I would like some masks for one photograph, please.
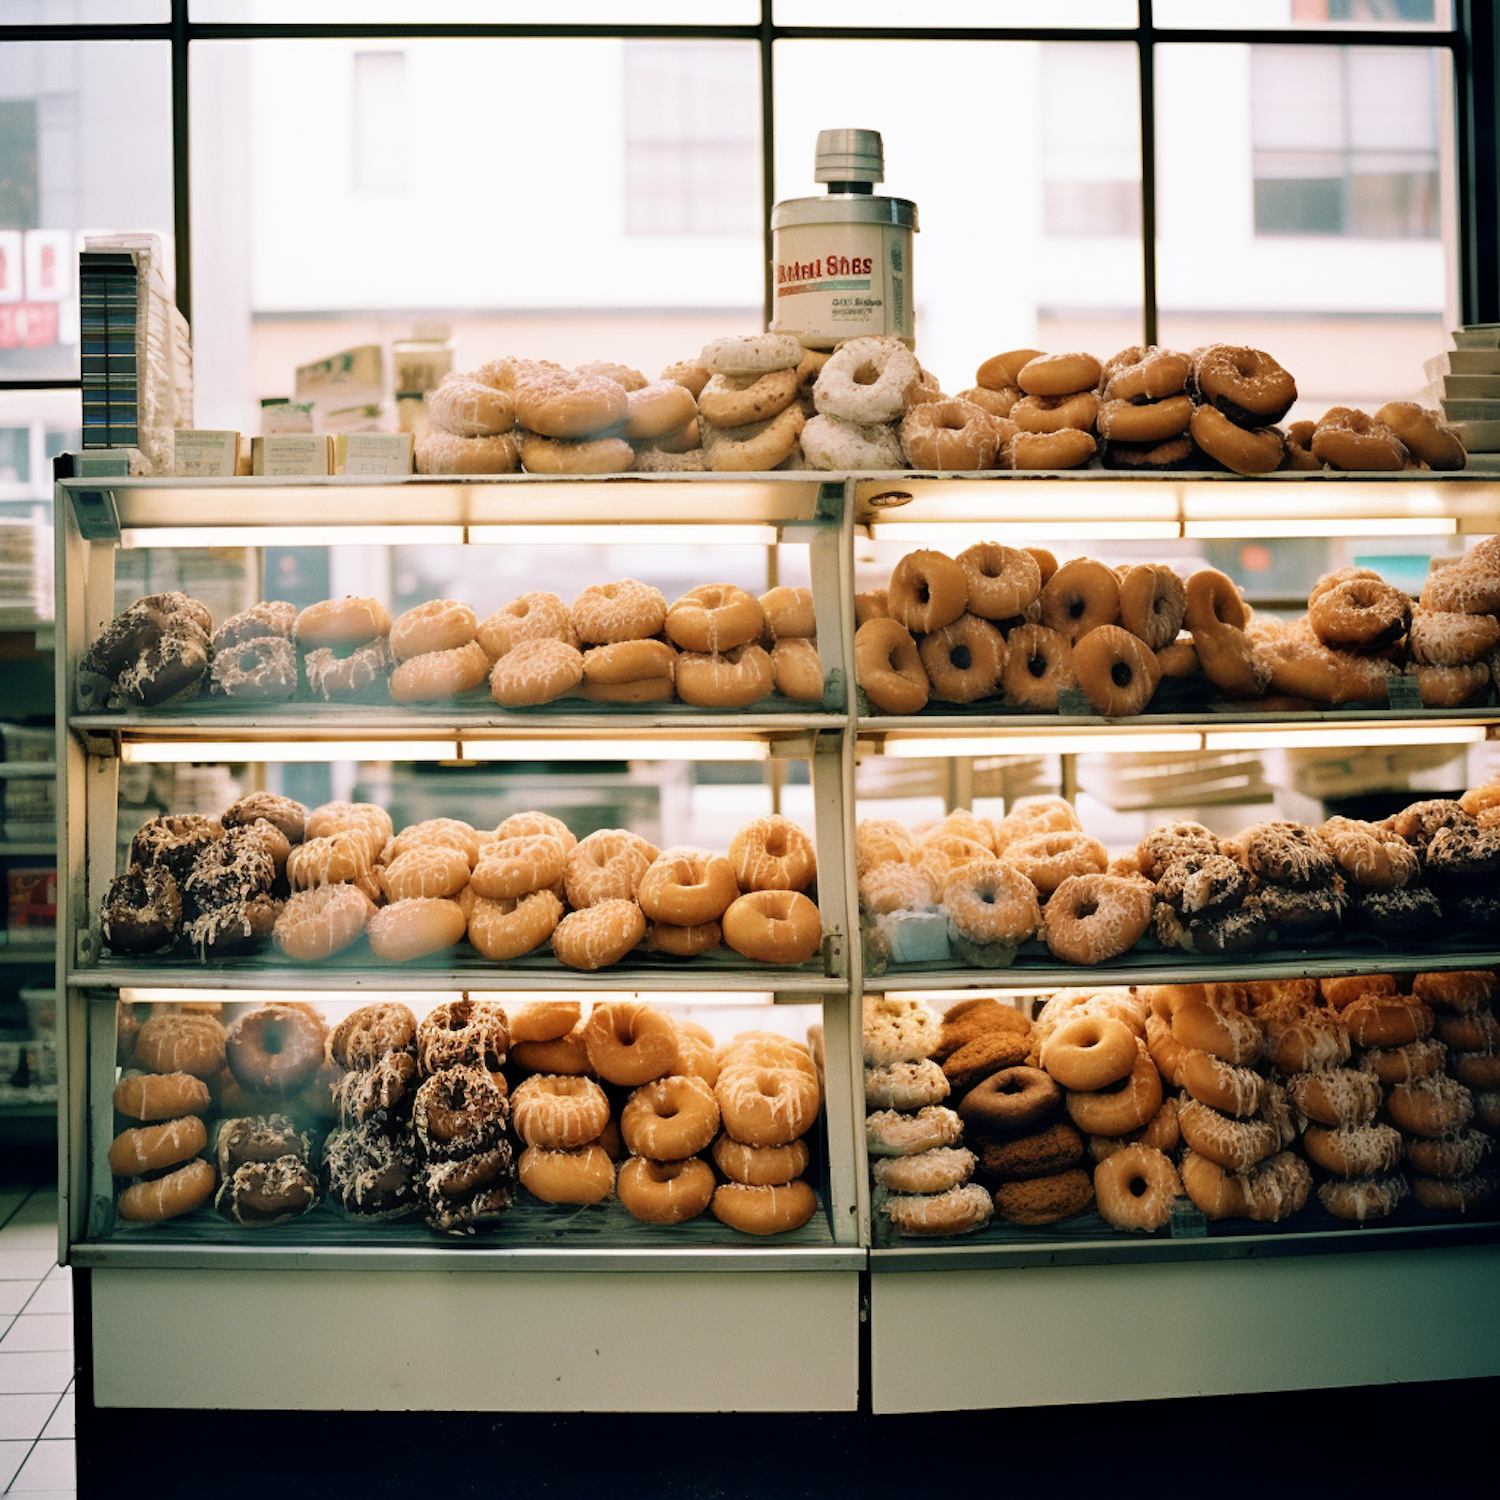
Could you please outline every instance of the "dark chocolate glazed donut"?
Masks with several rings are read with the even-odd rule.
[[[176,881],[167,868],[155,866],[135,866],[110,883],[102,906],[101,919],[103,941],[110,951],[117,954],[157,952],[173,944],[179,935],[182,914],[181,899]]]
[[[959,1114],[966,1124],[978,1130],[1015,1132],[1043,1120],[1057,1109],[1062,1101],[1061,1089],[1043,1069],[1027,1066],[1014,1066],[993,1073],[972,1088],[959,1106]]]

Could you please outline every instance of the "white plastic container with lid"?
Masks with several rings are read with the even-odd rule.
[[[772,215],[775,303],[771,332],[794,334],[809,348],[830,348],[845,340],[862,335],[890,335],[914,347],[914,325],[911,283],[912,236],[918,229],[916,204],[908,200],[873,195],[872,186],[884,179],[883,146],[877,130],[848,129],[823,131],[817,136],[815,180],[829,185],[826,197],[794,199],[775,204]]]

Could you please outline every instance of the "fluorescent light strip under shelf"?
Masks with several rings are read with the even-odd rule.
[[[212,1002],[268,1002],[357,1007],[380,1003],[397,1003],[408,1007],[420,1016],[436,1006],[454,999],[449,991],[399,991],[319,989],[315,990],[260,989],[254,988],[227,990],[221,987],[183,987],[179,988],[121,987],[118,1000],[126,1004],[174,1004]],[[675,991],[670,994],[671,1005],[743,1006],[772,1005],[774,992],[734,991]],[[557,991],[505,990],[505,1004],[508,1008],[534,1002],[556,1002],[560,997]],[[641,1001],[660,1005],[667,998],[658,992],[628,992]],[[805,1004],[820,1004],[817,998],[809,996]]]
[[[629,760],[758,761],[770,758],[770,744],[758,739],[689,740],[677,738],[605,740],[584,737],[565,739],[518,739],[487,741],[444,739],[419,740],[177,741],[125,740],[120,747],[123,764],[250,762],[325,763],[352,761],[577,761]]]
[[[621,523],[598,525],[470,525],[467,538],[472,545],[563,546],[598,545],[751,545],[768,546],[777,544],[779,536],[776,526],[756,524],[631,524]]]
[[[1314,725],[1276,729],[1207,730],[1200,732],[1120,734],[1114,729],[1089,733],[994,736],[931,735],[892,733],[885,737],[885,755],[916,759],[1012,757],[1039,755],[1192,753],[1280,748],[1363,748],[1380,746],[1463,745],[1483,742],[1487,735],[1484,726],[1438,725],[1379,726],[1365,721],[1341,725]]]
[[[301,547],[456,545],[465,542],[463,526],[422,525],[390,526],[357,524],[346,527],[270,525],[261,526],[125,527],[120,532],[121,549]]]
[[[1185,520],[1182,525],[1182,536],[1191,539],[1224,539],[1237,540],[1250,537],[1318,538],[1401,536],[1451,536],[1457,533],[1459,523],[1452,517],[1323,518],[1248,517],[1236,520]]]

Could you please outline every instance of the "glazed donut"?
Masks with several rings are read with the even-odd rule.
[[[1174,396],[1185,388],[1190,372],[1190,362],[1187,356],[1166,348],[1134,346],[1121,351],[1105,365],[1101,374],[1102,395],[1107,400],[1120,400],[1128,402],[1159,401]]]
[[[939,630],[955,621],[966,611],[968,586],[964,571],[955,561],[942,553],[930,550],[920,550],[908,554],[899,561],[892,573],[887,592],[887,602],[891,617],[916,634]]]
[[[1038,597],[1041,589],[1041,571],[1034,557],[1024,551],[994,543],[980,543],[967,548],[955,560],[965,575],[969,613],[987,620],[1002,621],[1021,616]]]
[[[678,957],[694,957],[721,947],[722,935],[720,924],[716,921],[688,926],[678,926],[668,923],[650,922],[642,946],[646,951],[666,953]],[[685,1068],[690,1072],[697,1071],[692,1068]]]
[[[315,1075],[324,1060],[326,1030],[306,1009],[292,1004],[270,1003],[237,1018],[227,1030],[225,1044],[227,1063],[237,1082],[249,1093],[284,1096],[297,1091]]]
[[[1478,662],[1454,667],[1435,667],[1408,665],[1407,676],[1416,675],[1423,708],[1443,708],[1462,707],[1473,703],[1485,690],[1490,680],[1489,669],[1485,663]]]
[[[416,435],[414,445],[414,469],[420,475],[505,474],[515,472],[520,466],[520,452],[515,436],[508,432],[492,436],[469,438],[449,433],[430,424]]]
[[[208,1087],[201,1079],[185,1071],[162,1074],[137,1074],[122,1078],[115,1088],[113,1102],[117,1112],[130,1118],[147,1122],[174,1120],[185,1115],[200,1115],[208,1111],[211,1102]]]
[[[1305,1163],[1283,1150],[1244,1169],[1228,1169],[1192,1149],[1183,1158],[1180,1173],[1186,1193],[1208,1218],[1245,1217],[1262,1222],[1276,1222],[1300,1210],[1311,1191],[1311,1175]]]
[[[470,876],[469,860],[463,850],[446,845],[430,844],[410,847],[387,865],[378,868],[378,877],[388,900],[393,902],[415,897],[454,897],[468,883]]]
[[[1316,424],[1310,421],[1300,421],[1290,425],[1285,434],[1285,449],[1281,468],[1302,471],[1322,471],[1323,465],[1311,451],[1311,441],[1316,429]]]
[[[133,1185],[121,1194],[116,1207],[119,1218],[135,1222],[159,1222],[191,1212],[204,1204],[214,1192],[217,1180],[213,1165],[197,1157],[164,1176]]]
[[[772,815],[746,824],[729,844],[728,859],[740,891],[766,890],[804,891],[816,875],[816,858],[811,840],[797,824],[779,815]]]
[[[1228,469],[1243,475],[1252,475],[1272,472],[1280,466],[1284,450],[1284,441],[1279,431],[1269,425],[1249,430],[1239,426],[1213,406],[1203,405],[1193,409],[1189,430],[1193,441],[1207,454]]]
[[[807,1046],[768,1031],[752,1031],[737,1034],[731,1041],[716,1049],[715,1056],[722,1072],[737,1066],[787,1068],[801,1072],[811,1079],[817,1079],[817,1068]]]
[[[867,1108],[911,1111],[930,1105],[942,1103],[950,1094],[950,1085],[944,1069],[929,1058],[877,1066],[866,1065],[864,1072],[864,1095]]]
[[[1391,1177],[1355,1179],[1332,1179],[1318,1186],[1318,1197],[1323,1207],[1334,1216],[1361,1223],[1389,1217],[1409,1190],[1405,1179],[1398,1174]]]
[[[994,1215],[995,1206],[990,1194],[983,1186],[970,1183],[923,1194],[892,1196],[879,1207],[898,1233],[916,1236],[943,1236],[963,1233],[984,1227]]]
[[[1402,1047],[1366,1049],[1359,1060],[1359,1068],[1384,1084],[1403,1083],[1446,1071],[1448,1055],[1446,1045],[1440,1041],[1423,1040],[1410,1043]]]
[[[1050,1033],[1040,1049],[1040,1066],[1059,1084],[1071,1090],[1097,1090],[1125,1078],[1135,1068],[1139,1055],[1135,1035],[1124,1022],[1103,1016],[1083,1015],[1065,1023]]]
[[[1040,1068],[1018,1065],[993,1072],[969,1089],[958,1106],[959,1118],[976,1129],[1013,1133],[1044,1120],[1056,1111],[1062,1100],[1062,1092],[1050,1076]]]
[[[1267,1080],[1248,1068],[1228,1063],[1209,1053],[1185,1048],[1176,1072],[1178,1084],[1195,1100],[1225,1113],[1242,1119],[1259,1113],[1266,1095]]]
[[[726,1134],[719,1134],[713,1143],[712,1156],[720,1171],[731,1181],[751,1186],[776,1186],[791,1182],[805,1173],[809,1160],[809,1153],[805,1142],[799,1139],[783,1145],[757,1147],[738,1142]]]
[[[642,878],[661,852],[646,840],[624,829],[595,830],[567,854],[564,877],[569,906],[580,910],[607,899],[635,900]]]
[[[366,927],[366,935],[375,956],[388,962],[402,963],[441,952],[464,939],[468,921],[462,907],[455,900],[432,897],[412,897],[392,902],[373,913]]]
[[[806,896],[791,890],[760,890],[741,895],[728,906],[721,918],[723,943],[751,961],[789,965],[805,963],[818,953],[822,943],[822,927],[818,907]]]
[[[785,1145],[807,1133],[815,1121],[819,1107],[819,1090],[816,1078],[796,1067],[730,1063],[721,1071],[714,1089],[725,1132],[734,1140],[753,1146]]]
[[[1093,1178],[1096,1207],[1101,1216],[1115,1229],[1153,1232],[1162,1228],[1170,1221],[1173,1199],[1182,1194],[1183,1184],[1175,1166],[1162,1151],[1137,1142],[1118,1150],[1096,1165]]]
[[[1181,578],[1169,567],[1158,565],[1141,565],[1128,569],[1120,581],[1119,625],[1143,641],[1152,652],[1160,651],[1174,642],[1184,622],[1186,611],[1186,588]]]
[[[913,1156],[880,1158],[871,1163],[871,1174],[875,1183],[893,1193],[914,1194],[930,1194],[941,1193],[962,1185],[970,1179],[977,1163],[973,1152],[960,1148],[934,1148]]]
[[[1465,468],[1467,455],[1463,444],[1455,432],[1435,413],[1409,402],[1391,402],[1382,406],[1375,414],[1375,422],[1389,429],[1413,456],[1433,470],[1459,470]]]
[[[1336,1176],[1343,1178],[1356,1178],[1385,1174],[1395,1169],[1401,1160],[1402,1144],[1400,1133],[1389,1125],[1368,1123],[1334,1128],[1318,1125],[1308,1125],[1301,1142],[1309,1160]]]
[[[382,852],[381,858],[389,864],[414,848],[436,845],[458,849],[464,853],[471,867],[478,861],[481,844],[480,835],[471,825],[459,818],[435,817],[406,827]]]
[[[351,1013],[334,1029],[330,1041],[331,1056],[342,1067],[358,1070],[372,1068],[391,1053],[415,1053],[416,1019],[409,1007],[399,1002],[387,1001],[364,1006]]]
[[[672,1161],[694,1156],[708,1147],[719,1133],[720,1114],[713,1088],[697,1077],[676,1075],[658,1079],[637,1089],[626,1103],[619,1120],[624,1145],[633,1154],[657,1161]]]
[[[751,643],[735,647],[721,654],[684,652],[677,658],[675,682],[678,694],[685,703],[711,708],[742,708],[759,701],[774,689],[774,674],[770,656],[760,645]]]
[[[339,801],[321,805],[308,813],[305,825],[305,839],[328,837],[351,829],[363,838],[372,864],[379,856],[394,832],[392,820],[385,810],[371,803],[356,803]]]
[[[589,1073],[590,1067],[583,1031],[583,1023],[579,1022],[571,1031],[561,1037],[546,1041],[514,1043],[510,1056],[518,1067],[530,1071],[568,1076],[579,1076]]]
[[[1421,1205],[1430,1211],[1465,1213],[1486,1203],[1495,1193],[1499,1183],[1494,1173],[1481,1173],[1468,1177],[1450,1180],[1414,1174],[1411,1184],[1413,1194]]]
[[[309,652],[303,660],[309,691],[327,700],[358,695],[389,677],[395,665],[395,659],[385,638],[380,638],[357,648],[348,656],[338,657],[332,648],[320,648]]]
[[[961,865],[950,873],[942,887],[942,903],[957,934],[971,943],[1017,945],[1034,936],[1042,921],[1036,887],[1028,876],[1012,865],[993,858],[979,858]]]
[[[1070,469],[1086,463],[1096,450],[1095,440],[1090,433],[1077,429],[1067,428],[1048,434],[1017,432],[1003,443],[998,468],[1029,471]]]
[[[1065,395],[1027,395],[1013,403],[1007,418],[1018,430],[1029,433],[1046,434],[1072,429],[1091,432],[1101,411],[1098,399],[1092,390]]]
[[[897,431],[885,423],[855,423],[820,414],[809,418],[799,435],[802,452],[809,468],[822,471],[874,471],[900,469],[905,466],[905,458]]]
[[[1431,1035],[1434,1025],[1433,1013],[1425,1004],[1405,996],[1368,995],[1350,1003],[1341,1013],[1352,1042],[1362,1047],[1401,1047]]]
[[[1049,897],[1043,912],[1043,935],[1052,954],[1067,962],[1090,964],[1103,962],[1130,948],[1145,934],[1151,923],[1152,894],[1149,886],[1139,880],[1100,874],[1068,876]]]
[[[557,836],[547,834],[528,834],[484,843],[470,880],[476,896],[494,900],[523,896],[542,889],[555,889],[563,879],[567,863],[574,856]]]
[[[328,835],[308,839],[291,851],[286,862],[286,876],[292,891],[298,891],[321,886],[334,886],[363,879],[371,873],[369,846],[366,838],[352,829]]]
[[[152,1013],[141,1026],[136,1038],[135,1061],[153,1074],[187,1073],[204,1079],[216,1078],[225,1065],[226,1032],[220,1022],[212,1016],[186,1012]]]
[[[108,1162],[113,1175],[125,1177],[157,1172],[196,1156],[207,1147],[207,1131],[202,1120],[195,1116],[187,1116],[161,1124],[125,1130],[114,1139],[108,1151]]]
[[[1012,631],[1006,642],[1006,660],[1001,676],[1001,687],[1008,702],[1036,712],[1057,712],[1059,690],[1077,686],[1072,661],[1072,647],[1066,634],[1038,624],[1026,624]]]
[[[697,413],[695,394],[676,381],[662,379],[627,392],[624,438],[635,441],[662,438],[692,422]]]
[[[1102,564],[1080,557],[1060,567],[1043,587],[1041,594],[1041,624],[1064,635],[1075,648],[1081,637],[1101,626],[1118,621],[1120,605],[1119,583],[1113,572]]]
[[[709,584],[693,589],[674,602],[667,612],[664,627],[668,638],[683,651],[702,653],[722,653],[757,640],[765,628],[765,611],[757,599],[742,589],[729,584]]]
[[[667,609],[664,597],[656,588],[630,579],[586,587],[574,600],[571,614],[573,627],[579,641],[586,646],[647,639],[659,634],[664,626]]]
[[[917,644],[906,627],[894,618],[874,618],[859,626],[855,639],[856,678],[873,706],[886,713],[909,715],[918,713],[928,702],[930,687]]]
[[[1491,1147],[1490,1137],[1477,1130],[1467,1129],[1455,1135],[1435,1138],[1411,1137],[1404,1141],[1403,1155],[1413,1168],[1430,1176],[1449,1179],[1466,1177],[1479,1170]]]
[[[625,420],[628,408],[625,389],[611,378],[587,375],[537,364],[528,364],[517,370],[513,392],[518,423],[533,434],[562,439],[582,438],[615,426]]]
[[[1022,835],[1007,843],[1000,858],[1027,878],[1044,898],[1050,896],[1067,880],[1078,876],[1103,875],[1107,865],[1107,851],[1102,843],[1077,831],[1055,831]]]
[[[429,420],[442,430],[468,438],[492,436],[509,431],[515,423],[515,406],[510,394],[466,375],[448,374],[436,389],[427,392],[424,401]]]
[[[1194,353],[1189,377],[1209,409],[1218,411],[1242,429],[1266,428],[1282,419],[1298,397],[1295,381],[1272,357],[1260,350],[1215,343]]]
[[[298,612],[295,605],[286,601],[262,601],[232,616],[212,631],[211,644],[215,655],[229,648],[251,640],[268,636],[291,638]]]
[[[1044,357],[1044,351],[1033,349],[1016,349],[992,357],[979,366],[975,379],[978,386],[989,390],[1000,391],[1014,388],[1019,393],[1016,378],[1022,368],[1033,359]]]
[[[1268,1053],[1275,1067],[1286,1074],[1341,1068],[1350,1058],[1351,1046],[1347,1031],[1333,1010],[1313,1009],[1290,1017],[1268,1018],[1265,1023]]]
[[[574,1149],[596,1140],[608,1123],[610,1116],[609,1102],[600,1086],[590,1078],[578,1076],[534,1074],[522,1080],[511,1096],[511,1125],[517,1136],[528,1146],[549,1150]]]
[[[718,373],[712,376],[697,397],[696,412],[719,427],[738,427],[776,416],[792,404],[798,397],[799,379],[794,367],[756,374],[734,375]],[[680,426],[694,414],[690,412],[672,426]],[[674,385],[668,389],[682,390]]]
[[[890,422],[904,413],[921,376],[917,361],[906,345],[896,338],[867,336],[849,340],[838,347],[824,365],[813,388],[813,401],[818,413],[854,423],[870,424]]]
[[[487,673],[491,696],[501,707],[521,707],[547,704],[567,695],[582,682],[584,675],[584,657],[577,648],[557,639],[538,638],[520,642],[498,659]]]
[[[1400,838],[1377,825],[1340,817],[1327,819],[1317,832],[1345,877],[1360,886],[1381,889],[1397,888],[1417,879],[1421,869],[1416,852]],[[1362,988],[1346,997],[1343,1003],[1366,992]],[[1386,993],[1395,992],[1392,986]]]
[[[925,1003],[894,996],[865,995],[862,1007],[862,1057],[867,1065],[880,1066],[919,1060],[930,1055],[938,1040],[939,1027],[935,1016]]]
[[[495,1074],[504,1064],[509,1043],[508,1021],[504,1009],[495,1002],[465,997],[441,1003],[430,1010],[418,1026],[416,1046],[418,1062],[424,1075],[458,1067],[469,1067]]]
[[[641,876],[637,894],[640,907],[649,919],[679,926],[693,926],[720,919],[739,893],[734,870],[726,857],[684,847],[663,851]]]
[[[546,888],[521,897],[496,900],[476,898],[468,914],[467,939],[481,956],[495,962],[508,962],[533,951],[552,937],[562,918],[564,906],[553,890]]]
[[[1193,1099],[1179,1102],[1178,1121],[1183,1139],[1191,1150],[1216,1165],[1232,1172],[1241,1172],[1279,1151],[1284,1143],[1276,1126],[1265,1118],[1233,1119]],[[1188,1184],[1189,1195],[1199,1201]]]
[[[590,971],[618,963],[645,938],[646,919],[636,902],[620,899],[605,899],[583,910],[570,912],[555,925],[550,940],[555,957],[566,967]]]
[[[770,653],[775,689],[784,696],[800,702],[822,703],[824,695],[824,677],[822,664],[815,641],[804,638],[789,638],[776,641]]]
[[[1089,1137],[1089,1153],[1096,1163],[1131,1145],[1137,1144],[1167,1153],[1175,1152],[1181,1140],[1177,1117],[1178,1100],[1174,1097],[1166,1097],[1162,1105],[1141,1130],[1119,1137],[1093,1136]]]
[[[474,639],[460,648],[415,656],[397,665],[390,677],[391,698],[397,703],[445,700],[482,686],[490,673],[490,662],[482,646]]]
[[[615,1001],[596,1005],[585,1024],[583,1036],[591,1067],[605,1081],[625,1087],[637,1087],[678,1072],[678,1043],[676,1027],[670,1019],[640,1002]]]
[[[509,1015],[509,1028],[512,1045],[521,1042],[539,1042],[552,1041],[567,1036],[580,1022],[581,1004],[575,1000],[542,1000],[527,1004]]]
[[[867,1149],[871,1155],[879,1157],[906,1157],[937,1148],[954,1146],[962,1136],[963,1124],[959,1114],[943,1106],[928,1106],[911,1115],[892,1110],[877,1111],[867,1114],[865,1124]]]
[[[610,1196],[615,1190],[615,1168],[607,1153],[599,1145],[590,1143],[573,1149],[551,1149],[530,1145],[519,1155],[517,1174],[522,1187],[542,1202],[586,1205],[598,1202]]]
[[[1412,603],[1410,597],[1376,577],[1332,575],[1320,581],[1309,595],[1309,622],[1315,634],[1326,645],[1375,652],[1405,637],[1412,622]],[[1500,625],[1495,634],[1500,639]]]
[[[1117,1136],[1142,1128],[1161,1108],[1163,1095],[1160,1074],[1148,1054],[1139,1048],[1132,1069],[1124,1078],[1100,1090],[1066,1092],[1064,1101],[1068,1114],[1077,1128],[1090,1135]]]
[[[1014,382],[1028,395],[1058,396],[1092,390],[1098,386],[1102,372],[1098,359],[1086,353],[1038,354],[1016,368]],[[987,384],[981,378],[979,384]]]
[[[1006,658],[1006,645],[1000,631],[987,620],[971,614],[963,614],[955,621],[926,635],[920,644],[919,654],[932,688],[932,696],[940,702],[965,703],[991,695],[997,690]]]
[[[1431,610],[1419,607],[1412,611],[1407,644],[1413,662],[1421,666],[1453,667],[1467,665],[1487,656],[1500,642],[1500,620],[1495,615]]]
[[[307,651],[316,648],[362,644],[389,634],[391,627],[391,617],[383,605],[375,598],[348,596],[341,599],[330,599],[310,606],[297,615],[292,633],[299,648]]]
[[[569,609],[557,595],[534,590],[519,597],[488,616],[478,624],[477,638],[491,660],[497,660],[524,641],[542,638],[561,640],[570,645],[578,644]]]
[[[1406,467],[1408,454],[1405,446],[1390,429],[1361,410],[1337,407],[1327,411],[1317,424],[1310,445],[1313,454],[1320,462],[1341,470],[1398,472]]]
[[[749,1234],[766,1235],[786,1232],[801,1227],[812,1217],[817,1205],[813,1189],[804,1181],[799,1179],[783,1185],[750,1186],[733,1182],[722,1184],[715,1190],[710,1206],[715,1217],[732,1229]]]
[[[1469,1090],[1452,1077],[1436,1074],[1391,1087],[1387,1093],[1386,1108],[1393,1122],[1403,1131],[1426,1137],[1451,1136],[1462,1130],[1473,1116],[1473,1100]]]
[[[583,678],[591,686],[619,686],[648,681],[657,682],[664,680],[670,689],[675,671],[677,653],[668,643],[658,640],[631,640],[591,648],[583,653]]]
[[[759,603],[765,616],[765,630],[772,640],[814,638],[817,634],[814,601],[811,589],[783,585],[774,588],[759,597]]]
[[[1152,1006],[1162,1018],[1169,1021],[1174,1040],[1186,1048],[1206,1052],[1227,1062],[1242,1066],[1256,1063],[1264,1050],[1264,1032],[1257,1020],[1230,1004],[1210,999],[1201,986],[1156,986]]]
[[[739,427],[720,428],[700,418],[700,432],[708,469],[723,472],[762,472],[775,469],[798,451],[798,440],[806,420],[800,404],[795,402],[773,418]]]
[[[1078,684],[1097,713],[1107,717],[1129,716],[1142,712],[1154,694],[1160,679],[1160,668],[1153,650],[1137,636],[1120,626],[1108,624],[1090,630],[1075,640],[1072,658]]]
[[[623,1206],[636,1218],[649,1223],[677,1224],[697,1216],[708,1207],[716,1189],[712,1167],[699,1158],[657,1163],[642,1156],[633,1156],[619,1170],[615,1190]]]
[[[1249,614],[1233,581],[1217,570],[1205,569],[1195,573],[1187,580],[1185,620],[1205,675],[1224,692],[1243,698],[1261,697],[1270,679],[1270,665],[1257,659],[1244,627],[1249,623]]]
[[[993,468],[1001,446],[1002,431],[998,421],[981,407],[965,401],[949,398],[912,406],[900,423],[899,434],[900,449],[907,463],[914,469],[941,471],[979,471]]]
[[[389,636],[391,648],[400,663],[422,655],[457,649],[474,641],[479,623],[473,610],[461,601],[439,599],[427,602],[401,614],[390,627]]]

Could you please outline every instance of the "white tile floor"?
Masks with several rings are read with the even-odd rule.
[[[0,1491],[26,1495],[29,1500],[59,1500],[76,1494],[71,1297],[70,1271],[56,1264],[57,1210],[55,1189],[50,1185],[40,1188],[0,1187]]]

